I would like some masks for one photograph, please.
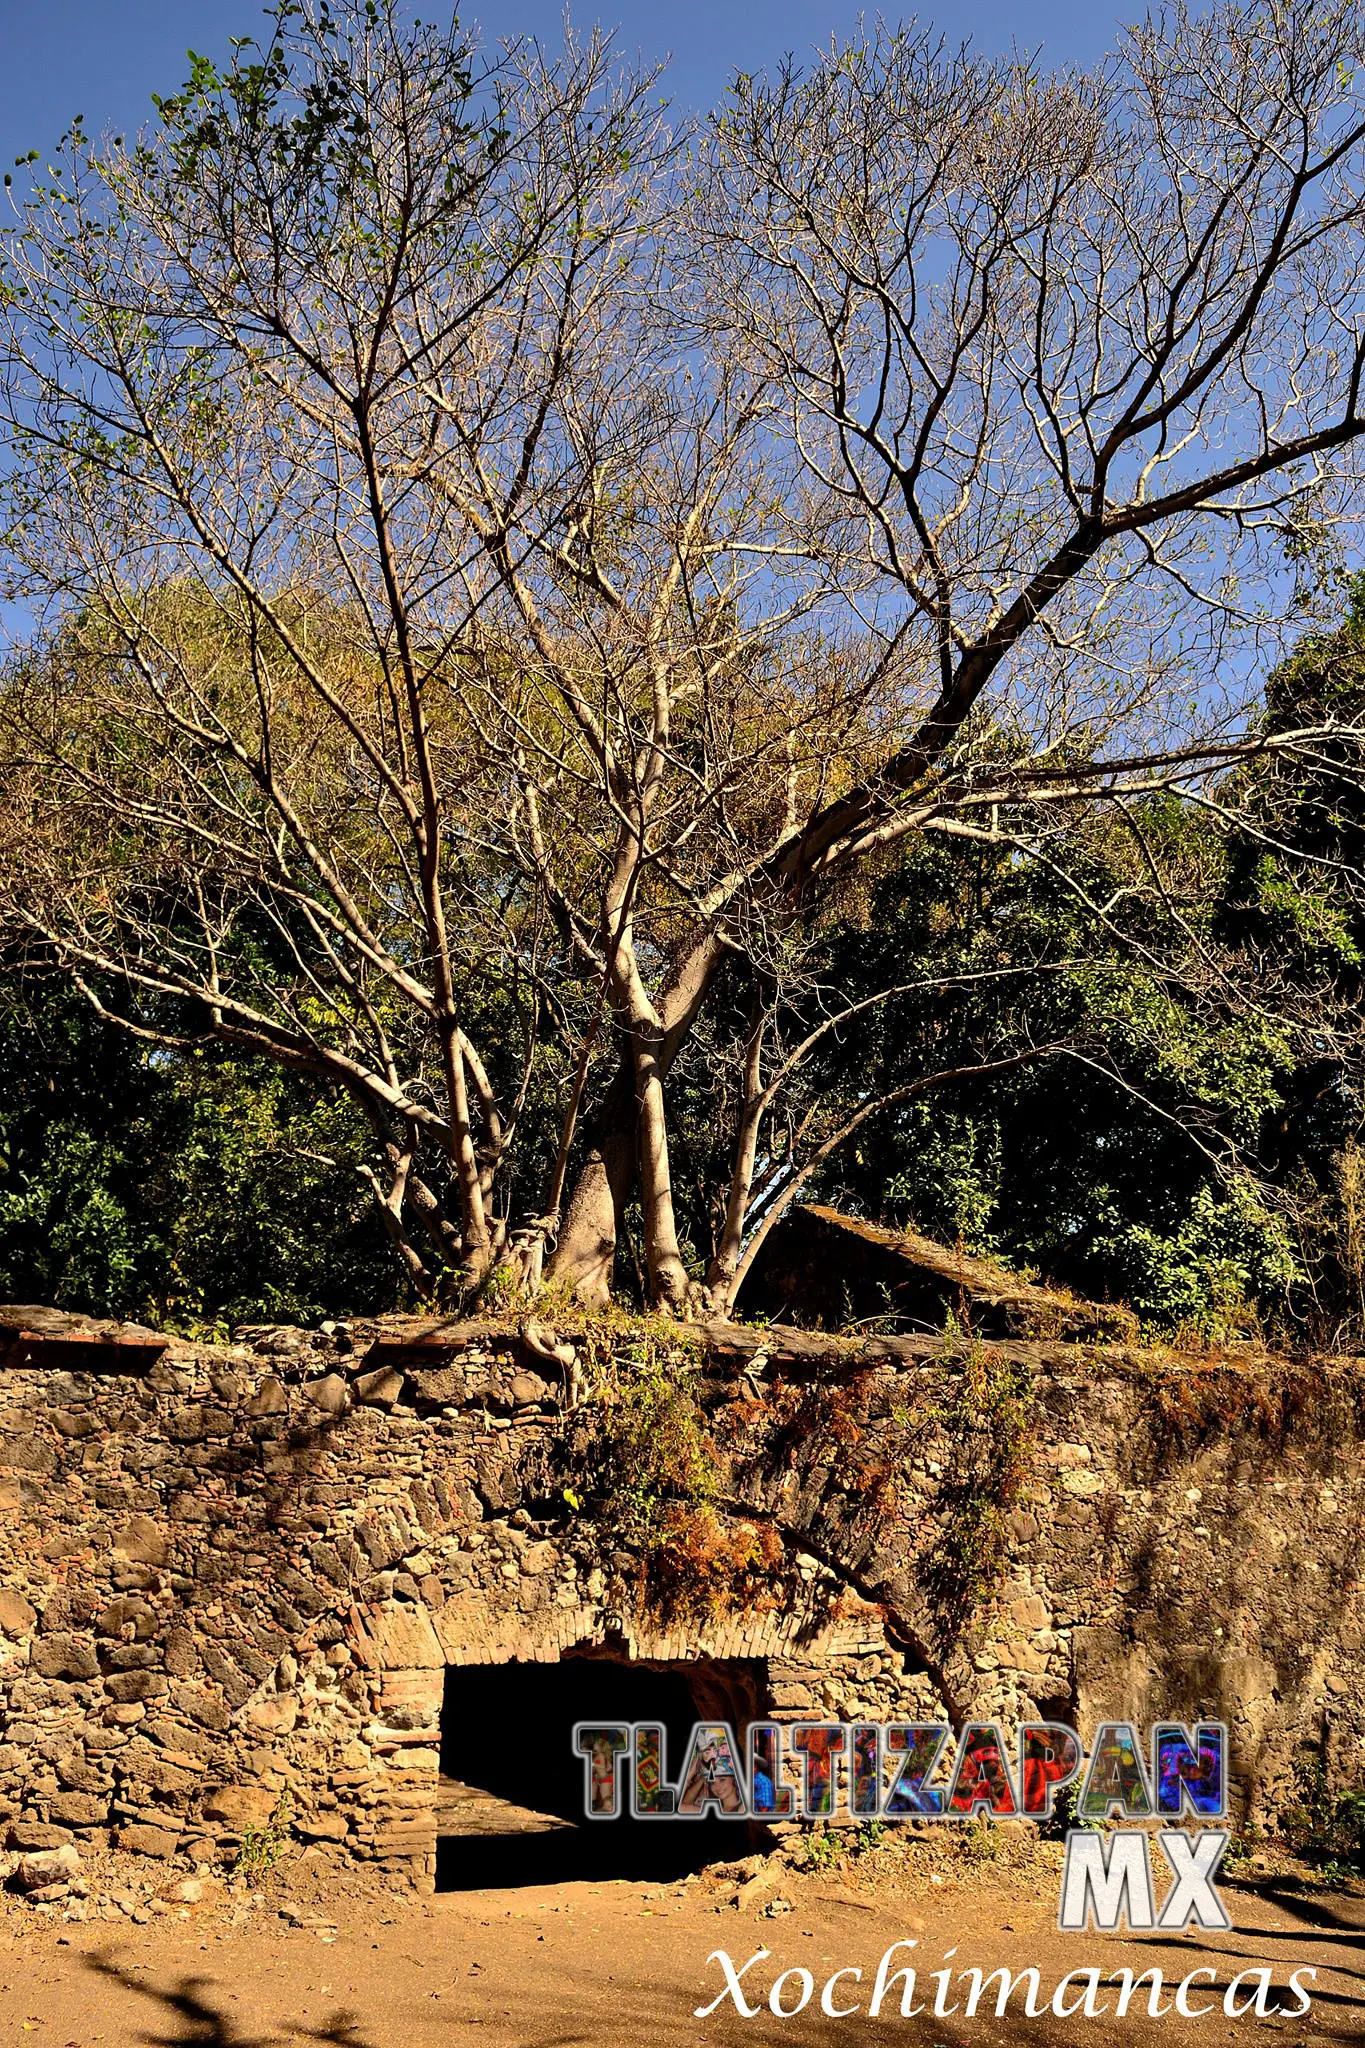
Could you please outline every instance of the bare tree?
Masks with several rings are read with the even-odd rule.
[[[1165,789],[1198,796],[1229,762],[1269,745],[1312,758],[1318,727],[1252,734],[1249,650],[1268,651],[1304,592],[1288,571],[1355,513],[1365,345],[1362,29],[1352,7],[1286,4],[1162,10],[1095,75],[1042,76],[1028,61],[989,62],[914,30],[888,29],[771,80],[741,78],[713,127],[699,237],[706,251],[711,343],[786,400],[783,433],[826,524],[821,541],[848,603],[896,678],[897,708],[854,786],[794,823],[761,871],[769,888],[795,904],[868,853],[917,831],[1017,840],[1032,855],[1048,837],[1047,816]],[[560,1255],[592,1278],[592,1244]],[[736,1153],[741,1181],[753,1142],[747,1120]]]
[[[747,877],[839,779],[883,687],[882,663],[798,629],[829,580],[770,436],[763,388],[700,356],[667,305],[677,206],[671,144],[647,79],[615,78],[600,40],[550,66],[522,47],[481,70],[467,44],[369,8],[345,20],[284,9],[275,42],[222,77],[202,66],[149,143],[93,150],[78,131],[10,246],[11,562],[57,617],[50,646],[14,671],[6,696],[13,879],[8,910],[112,1017],[153,1038],[201,1028],[350,1089],[372,1127],[377,1154],[356,1161],[418,1286],[453,1264],[474,1280],[511,1244],[532,1276],[554,1231],[592,1047],[601,1033],[617,1053],[653,1293],[680,1308],[689,1293],[674,1221],[664,1083],[681,1002],[695,1016],[715,964],[733,944]],[[576,1074],[544,1209],[514,1217],[498,1196],[521,1106],[549,1044]],[[708,966],[685,958],[698,924]]]
[[[774,1023],[807,976],[819,908],[856,868],[916,833],[983,840],[1060,864],[1076,817],[1167,790],[1212,803],[1235,762],[1323,745],[1324,721],[1254,728],[1250,657],[1275,643],[1317,556],[1351,513],[1365,359],[1360,28],[1347,8],[1267,4],[1160,16],[1094,76],[1047,77],[885,29],[799,73],[739,83],[702,142],[668,134],[651,79],[617,75],[602,41],[481,61],[457,34],[402,27],[388,2],[342,14],[283,8],[274,41],[163,105],[160,133],[130,150],[73,136],[9,242],[4,297],[12,583],[50,605],[54,632],[5,685],[5,912],[124,1024],[156,1037],[206,1030],[336,1082],[361,1104],[374,1142],[358,1161],[417,1286],[515,1254],[524,1278],[605,1294],[627,1205],[639,1193],[650,1295],[680,1311],[696,1296],[676,1224],[668,1078],[734,969],[749,988],[749,1022],[735,1053],[733,1168],[704,1289],[729,1306],[756,1233],[865,1120],[956,1068],[879,1091],[774,1143],[784,1091],[850,1002],[835,991],[795,1038]],[[528,1098],[559,1080],[565,1096],[547,1184],[513,1208],[507,1185]],[[1051,1044],[980,1046],[979,1069],[1058,1054]]]
[[[269,47],[242,47],[224,77],[202,62],[149,140],[93,146],[77,126],[27,204],[5,255],[10,584],[56,621],[52,646],[17,669],[6,692],[12,915],[119,1021],[154,1038],[202,1028],[347,1087],[373,1127],[377,1154],[360,1162],[418,1285],[452,1260],[476,1278],[506,1235],[493,1195],[544,1024],[545,906],[469,867],[518,789],[514,760],[488,738],[517,696],[508,647],[521,648],[538,585],[568,572],[596,477],[639,456],[641,419],[626,387],[643,370],[642,280],[658,257],[657,187],[671,148],[649,79],[616,74],[602,39],[572,45],[555,65],[521,45],[484,64],[457,31],[403,27],[389,4],[340,15],[282,6]],[[562,690],[548,716],[592,732],[578,664],[560,664],[541,622],[532,631]],[[501,1101],[468,1007],[492,1022],[498,990],[520,1057],[498,1061],[513,1099]]]

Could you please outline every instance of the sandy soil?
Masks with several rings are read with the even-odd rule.
[[[1289,2045],[1365,2041],[1365,1898],[1226,1885],[1235,1926],[1231,1934],[1122,1938],[1057,1934],[1055,1872],[1038,1860],[1014,1869],[931,1871],[921,1863],[763,1876],[757,1885],[712,1871],[679,1884],[583,1883],[451,1894],[420,1902],[336,1894],[302,1903],[287,1871],[252,1903],[216,1888],[194,1907],[166,1900],[148,1924],[43,1920],[9,1912],[0,1926],[0,2043],[46,2048],[179,2048],[282,2048],[308,2041],[344,2048],[578,2048],[671,2048],[674,2043],[911,2041],[929,2048],[965,2048],[966,2042],[1147,2042],[1160,2032],[1200,2046],[1272,2032]],[[912,1936],[922,1991],[952,1949],[951,1969],[1037,1966],[1046,1998],[1069,1970],[1161,1967],[1169,1985],[1204,1964],[1224,1987],[1238,1971],[1265,1963],[1280,1987],[1299,1965],[1319,1969],[1308,2017],[1227,2019],[1220,2000],[1207,2018],[1024,2017],[1021,1992],[999,2020],[988,1996],[978,2017],[898,2017],[891,1997],[884,2019],[822,2017],[819,1988],[834,1968],[861,1966],[865,2000],[884,1948]],[[782,1969],[809,1969],[816,1992],[800,2016],[740,2018],[730,2003],[704,2021],[693,2014],[724,1986],[710,1952],[721,1947],[741,1966],[759,1948],[772,1952],[742,1980],[756,2004]],[[1191,1993],[1192,2004],[1219,1998],[1205,1977]],[[844,1978],[831,1998],[841,2004],[853,1980]],[[802,1980],[791,1978],[784,1995],[795,2001]]]

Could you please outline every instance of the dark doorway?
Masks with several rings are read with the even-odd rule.
[[[659,1721],[664,1727],[669,1777],[679,1769],[694,1721],[727,1718],[741,1741],[747,1723],[764,1711],[764,1668],[754,1660],[646,1665],[585,1653],[553,1662],[451,1667],[446,1671],[441,1736],[441,1810],[438,1822],[437,1890],[464,1890],[609,1878],[668,1882],[712,1863],[748,1854],[766,1840],[766,1831],[745,1819],[635,1820],[626,1811],[615,1820],[585,1820],[584,1760],[571,1747],[575,1722]]]

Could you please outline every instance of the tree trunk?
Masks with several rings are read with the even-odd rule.
[[[488,1270],[495,1249],[489,1232],[480,1176],[472,1135],[465,1058],[461,1037],[451,1017],[441,1019],[451,1100],[452,1158],[461,1192],[463,1250],[462,1265],[466,1285],[478,1284]]]
[[[554,1254],[547,1271],[548,1283],[565,1287],[590,1306],[604,1306],[610,1297],[614,1270],[618,1221],[629,1199],[636,1177],[635,1094],[631,1067],[623,1061],[595,1120],[594,1138],[571,1195]]]
[[[602,1306],[610,1297],[619,1221],[635,1185],[638,1166],[638,1109],[634,1071],[627,1057],[610,1086],[595,1121],[595,1139],[576,1181],[547,1277],[550,1284],[563,1285],[588,1304]],[[725,951],[718,929],[706,934],[677,965],[658,1006],[663,1028],[654,1063],[660,1089],[694,1022]]]
[[[662,1031],[638,1034],[635,1043],[635,1068],[637,1084],[638,1159],[646,1254],[652,1303],[682,1313],[687,1307],[690,1288],[679,1250],[672,1186],[661,1064]]]
[[[766,1019],[760,993],[755,996],[753,1019],[745,1052],[744,1099],[724,1223],[707,1276],[707,1294],[714,1313],[729,1316],[738,1286],[738,1270],[752,1189],[759,1136],[765,1102],[762,1084],[762,1053]]]

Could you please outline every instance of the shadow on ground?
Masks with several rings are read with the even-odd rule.
[[[212,1997],[216,1988],[205,1979],[183,1976],[173,1988],[162,1988],[142,1981],[105,1955],[88,1956],[85,1967],[156,2008],[161,2016],[161,2024],[175,2031],[149,2031],[140,2037],[148,2048],[284,2048],[285,2039],[321,2043],[323,2048],[375,2048],[355,2015],[341,2009],[319,2029],[291,2022],[285,2035],[244,2030]]]
[[[990,1995],[974,2018],[958,2007],[935,2015],[928,1971],[958,1953],[950,1920],[922,1942],[918,1993],[931,2009],[900,2017],[897,1993],[879,2018],[830,2019],[820,2012],[818,1992],[801,2013],[775,2021],[765,2008],[766,1980],[749,1984],[760,2010],[752,2021],[723,2006],[700,2026],[694,2010],[722,1988],[713,1952],[724,1946],[739,1962],[756,1950],[772,1952],[767,1975],[803,1961],[819,1981],[834,1963],[855,1959],[869,1972],[889,1940],[905,1936],[894,1911],[872,1917],[852,1908],[804,1922],[796,1914],[778,1926],[726,1916],[695,1916],[675,1929],[648,1917],[640,1899],[576,1900],[579,1923],[541,1926],[542,1905],[517,1909],[513,1892],[437,1905],[415,1950],[415,1925],[384,1954],[361,1960],[363,2012],[338,2009],[323,2018],[259,2018],[239,2009],[238,1999],[278,1999],[283,1987],[260,1971],[221,1983],[190,1972],[158,1984],[105,1951],[86,1958],[86,1968],[130,2003],[116,2039],[144,2048],[387,2048],[436,2048],[470,2039],[498,2048],[695,2048],[700,2037],[720,2048],[781,2040],[803,2048],[897,2041],[913,2048],[1142,2048],[1176,2030],[1190,2048],[1225,2048],[1230,2033],[1259,2034],[1266,2023],[1249,2016],[1256,1983],[1239,1987],[1245,2023],[1238,2029],[1223,2009],[1222,1994],[1244,1970],[1270,1965],[1277,2002],[1295,1965],[1316,1968],[1311,2014],[1278,2021],[1291,2046],[1361,2041],[1365,1914],[1356,1900],[1336,1902],[1256,1887],[1275,1907],[1278,1926],[1240,1926],[1226,1936],[1134,1936],[1077,1942],[1039,1928],[1006,1946],[989,1920],[962,1927],[958,1967],[1037,1964],[1044,2008],[1030,2019],[1020,1996],[999,2016]],[[1162,1971],[1164,2011],[1150,2017],[1141,1988],[1121,2020],[1106,1999],[1099,2015],[1057,2017],[1047,2009],[1054,1988],[1071,1973],[1087,1974],[1092,1965],[1105,1986],[1119,1967]],[[1198,1968],[1189,2015],[1171,2016],[1174,1987]]]

